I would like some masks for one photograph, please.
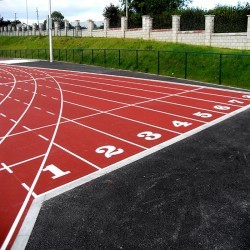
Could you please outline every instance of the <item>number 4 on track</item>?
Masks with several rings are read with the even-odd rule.
[[[174,122],[173,120],[173,125],[176,127],[181,127],[182,126],[187,127],[193,124],[192,123],[177,121],[176,119]]]

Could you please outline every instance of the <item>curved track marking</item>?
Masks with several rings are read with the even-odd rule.
[[[0,143],[0,146],[4,141],[10,134],[18,124],[27,112],[31,105],[35,97],[37,90],[37,84],[36,80],[32,75],[28,73],[23,70],[16,69],[23,72],[24,72],[29,75],[30,75],[32,79],[33,78],[35,85],[35,90],[34,90],[32,98],[28,104],[28,105],[21,116],[19,118],[11,128],[1,140]]]
[[[14,74],[11,73],[6,70],[2,69],[0,70],[5,71],[13,76],[14,80],[14,84],[9,92],[5,97],[0,103],[0,105],[8,98],[14,89],[16,84],[16,79],[14,75]]]
[[[60,91],[61,100],[60,107],[60,111],[58,116],[58,120],[52,137],[46,153],[44,158],[37,173],[33,182],[23,203],[21,208],[18,213],[16,218],[1,248],[1,250],[5,250],[7,248],[10,241],[17,227],[30,200],[36,185],[42,172],[47,159],[54,142],[59,126],[62,115],[63,105],[63,97],[62,90],[58,82],[50,75],[46,73],[44,73],[50,76],[57,84]],[[32,77],[34,80],[33,76]]]

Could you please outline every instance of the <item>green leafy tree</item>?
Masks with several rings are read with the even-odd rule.
[[[110,27],[117,27],[121,24],[120,23],[121,14],[119,6],[115,6],[112,4],[111,3],[108,7],[107,5],[103,11],[103,16],[110,19]]]
[[[142,15],[149,15],[153,16],[161,14],[166,11],[169,12],[186,7],[188,4],[192,2],[192,0],[156,0],[158,1],[152,0],[131,0],[129,4],[131,9],[136,13],[140,13]]]

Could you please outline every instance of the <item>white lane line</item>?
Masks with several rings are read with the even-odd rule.
[[[196,109],[200,111],[200,110],[205,111],[207,111],[220,114],[228,114],[226,113],[217,111],[210,109],[201,108],[196,106],[190,106],[185,104],[181,104],[176,102],[170,101],[172,102],[161,100],[155,100],[162,103],[167,103],[179,106],[190,108]]]
[[[57,100],[58,100],[58,98],[52,97],[52,99]]]
[[[41,110],[41,108],[39,107],[35,107],[37,106],[33,107],[36,109]]]
[[[0,146],[4,141],[14,129],[16,126],[21,120],[27,112],[33,101],[35,96],[35,94],[33,94],[32,98],[29,103],[27,107],[26,108],[23,113],[15,123],[14,127],[13,125],[12,127],[5,135],[1,140],[0,143]],[[37,86],[36,81],[33,77],[33,76],[28,73],[26,74],[28,74],[32,77],[35,83],[35,93],[37,90]]]
[[[48,114],[55,115],[55,113],[48,111],[46,111]]]
[[[43,139],[47,141],[49,141],[49,139],[39,134],[38,136]]]
[[[89,129],[94,131],[108,136],[119,140],[130,144],[138,147],[144,149],[149,149],[145,147],[140,145],[127,140],[121,138],[105,132],[94,128],[86,125],[67,118],[64,118],[67,120],[78,125]]]
[[[17,123],[18,122],[13,119],[10,119],[13,123]],[[0,144],[1,144],[1,143],[0,142]]]
[[[19,162],[16,163],[8,166],[9,169],[10,167],[10,169],[14,167],[30,161],[40,158],[45,156],[45,154],[44,154],[31,158],[27,159],[23,161]],[[5,168],[0,168],[0,171],[3,171],[4,169]]]
[[[6,117],[6,115],[2,113],[0,115],[4,117]]]
[[[4,167],[2,168],[8,171],[8,172],[12,174],[14,172],[10,169],[11,168],[4,163],[2,163],[0,164]]]
[[[188,116],[183,116],[175,114],[162,111],[158,110],[145,107],[137,105],[135,105],[135,107],[140,108],[145,110],[149,110],[155,112],[164,114],[173,116],[182,118],[187,119],[198,122],[206,124],[207,123],[209,122],[204,122],[204,121],[191,118],[189,116],[187,117]]]
[[[23,128],[29,131],[31,131],[31,129],[25,126],[23,126]]]
[[[14,83],[11,88],[11,89],[7,95],[5,97],[0,103],[0,105],[8,98],[10,98],[10,95],[13,91],[15,87],[17,82],[15,77],[14,74],[13,74],[6,70],[2,69],[0,69],[0,70],[5,71],[9,74],[12,75],[13,79],[14,79]]]
[[[112,82],[125,83],[136,85],[143,86],[155,87],[161,89],[170,89],[179,90],[181,91],[186,89],[179,88],[171,86],[171,84],[173,84],[187,87],[187,84],[178,83],[172,82],[167,81],[169,82],[159,80],[149,79],[144,79],[132,77],[120,76],[102,74],[89,73],[94,75],[109,76],[106,78],[104,77],[99,77],[93,76],[95,77],[88,75],[87,77],[94,79],[103,80]],[[56,76],[59,78],[66,78],[65,76],[69,76],[71,75],[76,76],[75,72],[73,72],[71,73],[73,74],[64,74],[66,75],[64,76]],[[145,83],[137,82],[133,82],[129,80],[131,79],[132,80],[140,80],[138,81],[144,80],[145,82]],[[163,83],[167,86],[164,86],[154,85],[154,83],[160,83],[158,82]],[[87,72],[82,72],[81,76],[85,77],[84,76],[84,74],[90,74]],[[192,87],[197,87],[197,85],[189,85]],[[150,82],[153,84],[149,84],[147,83],[146,82]],[[114,79],[114,77],[117,77],[117,79]],[[112,77],[112,80],[111,78],[107,78],[110,77]],[[76,73],[80,73],[78,72],[76,72]],[[123,79],[126,78],[126,80]],[[83,81],[85,81],[84,78]],[[73,78],[68,78],[71,79]],[[75,79],[78,80],[80,79]]]
[[[218,96],[223,97],[237,99],[242,100],[246,100],[248,99],[243,97],[243,96],[248,94],[250,95],[249,91],[247,94],[247,92],[245,93],[241,93],[242,95],[242,97],[239,97],[231,96],[223,94],[223,95],[218,93],[218,94],[207,92],[201,92],[197,91],[197,93],[205,94],[214,96]],[[229,91],[226,89],[220,89],[220,91],[222,91],[229,92],[229,93],[233,91]],[[206,88],[204,88],[204,91],[206,91]],[[235,92],[238,94],[241,94],[237,92]]]
[[[28,192],[30,189],[27,184],[23,183],[22,184],[22,185]],[[36,198],[37,198],[37,194],[33,192],[32,193],[33,197]]]
[[[81,86],[73,84],[65,83],[60,83],[64,85],[76,86],[82,88],[96,90],[102,92],[113,93],[119,95],[127,96],[132,97],[143,99],[153,99],[150,97],[146,97],[130,94],[125,93],[121,91],[121,92],[114,91],[110,90],[107,90],[99,88],[89,87],[85,86]],[[167,94],[167,93],[165,94],[166,96]],[[164,95],[164,94],[160,94],[163,95]]]
[[[62,91],[67,92],[80,96],[78,95],[83,96],[85,96],[90,97],[94,99],[102,100],[106,101],[120,104],[125,105],[128,103],[120,102],[108,99],[98,97],[84,94],[75,92],[73,91],[64,90]]]
[[[18,99],[14,99],[15,101],[20,102],[20,100]]]
[[[54,145],[59,148],[73,156],[82,161],[86,163],[99,170],[103,168],[101,168],[99,167],[93,163],[85,159],[69,150],[62,146],[54,142],[53,145]]]
[[[14,223],[13,223],[9,232],[2,246],[3,249],[6,249],[20,221],[29,202],[35,187],[43,170],[44,167],[50,152],[57,132],[59,127],[60,121],[62,116],[63,104],[63,99],[62,90],[60,86],[56,80],[51,76],[52,79],[56,82],[60,89],[60,107],[57,124],[52,137],[50,143],[48,147],[45,155],[31,186],[25,199],[15,219]],[[36,88],[37,90],[37,85]]]
[[[179,94],[176,96],[186,98],[194,100],[204,101],[212,103],[219,104],[234,106],[235,107],[240,108],[243,106],[235,105],[231,104],[227,102],[216,101],[203,99],[191,97],[180,94]]]

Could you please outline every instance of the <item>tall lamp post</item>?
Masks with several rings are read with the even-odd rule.
[[[27,0],[26,1],[26,11],[27,25],[27,29],[28,27],[28,7]]]
[[[52,39],[52,27],[51,12],[51,0],[49,0],[49,11],[48,22],[49,36],[49,40],[50,56],[50,62],[53,62],[53,54]]]

